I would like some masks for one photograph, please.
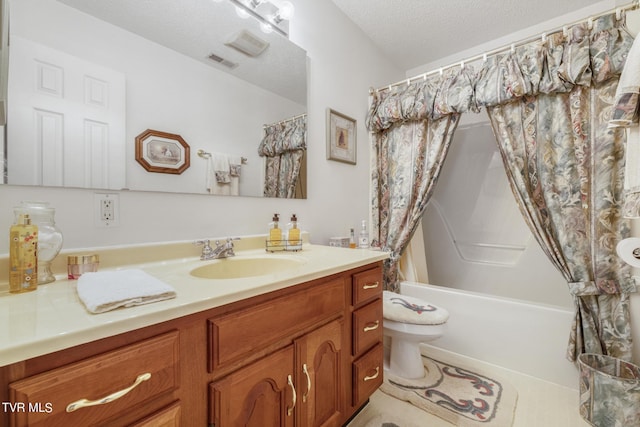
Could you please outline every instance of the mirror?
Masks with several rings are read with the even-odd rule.
[[[186,2],[171,0],[3,0],[9,3],[9,43],[6,142],[6,184],[211,194],[227,194],[208,190],[215,164],[240,162],[236,194],[243,196],[263,196],[265,159],[257,154],[264,133],[264,126],[306,114],[307,97],[306,52],[276,32],[264,33],[255,18],[241,18],[229,1],[193,0]],[[143,167],[136,154],[136,139],[150,131],[155,135],[172,135],[167,141],[160,138],[145,140],[155,163],[170,166],[153,169]],[[235,37],[238,43],[268,45],[260,55],[250,56],[225,44]],[[178,173],[167,173],[175,159],[166,156],[187,155],[188,167]],[[170,150],[177,140],[185,141],[182,150]]]

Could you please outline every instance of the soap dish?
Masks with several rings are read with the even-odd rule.
[[[302,243],[301,239],[297,244],[292,243],[287,240],[266,240],[265,245],[266,251],[271,253],[275,252],[286,251],[296,252],[302,250]]]

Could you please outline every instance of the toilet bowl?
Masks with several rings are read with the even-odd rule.
[[[422,378],[426,375],[419,344],[435,340],[444,334],[446,325],[449,315],[445,309],[435,306],[417,298],[407,296],[388,291],[383,291],[383,321],[384,333],[390,340],[390,348],[388,360],[385,360],[385,370],[394,375],[405,378],[412,379]]]

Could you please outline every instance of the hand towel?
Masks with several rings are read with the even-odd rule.
[[[625,149],[624,202],[622,212],[625,218],[640,218],[640,128],[638,125],[626,129],[627,137],[627,141]]]
[[[213,168],[215,176],[215,181],[219,183],[230,183],[230,170],[229,159],[227,155],[214,153],[212,154]]]
[[[640,96],[640,37],[637,37],[634,41],[630,50],[618,84],[614,101],[611,119],[609,121],[609,127],[627,127],[638,123],[639,115],[638,117]]]
[[[230,155],[232,156],[229,156],[230,176],[233,177],[239,177],[241,173],[242,160],[241,156]]]
[[[139,269],[129,269],[123,270],[85,273],[78,279],[77,288],[78,295],[90,313],[101,313],[121,307],[127,307],[151,303],[176,297],[176,292],[172,287]]]

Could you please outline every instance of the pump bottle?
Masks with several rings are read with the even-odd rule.
[[[10,227],[10,236],[9,291],[12,293],[18,293],[32,291],[37,289],[37,261],[38,239],[38,229],[36,225],[31,224],[31,220],[28,214],[21,215],[17,223]]]
[[[362,249],[368,249],[369,247],[369,233],[368,235],[366,220],[362,220],[361,225],[361,229],[359,235],[359,243],[358,247]]]
[[[300,229],[298,227],[297,219],[296,214],[293,214],[289,226],[287,241],[288,247],[295,248],[301,245],[300,233]]]
[[[269,226],[269,235],[267,247],[268,247],[270,251],[279,250],[284,250],[284,244],[282,234],[282,230],[279,226],[279,214],[275,213]]]

